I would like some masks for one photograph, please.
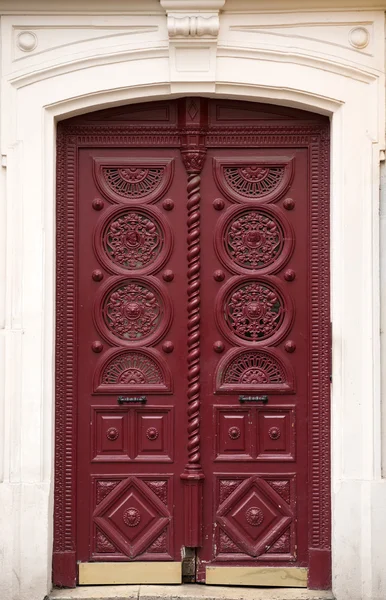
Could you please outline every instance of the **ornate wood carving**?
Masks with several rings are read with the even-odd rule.
[[[299,113],[297,120],[267,123],[262,121],[246,126],[229,121],[223,122],[212,116],[208,123],[201,112],[206,101],[183,100],[184,119],[174,122],[139,124],[132,121],[108,122],[100,115],[94,122],[90,115],[60,124],[58,134],[57,205],[57,265],[56,430],[54,580],[56,585],[71,586],[76,585],[76,541],[75,518],[76,494],[76,422],[77,406],[76,387],[77,343],[75,334],[77,265],[76,256],[76,184],[78,148],[94,147],[99,148],[179,148],[188,176],[188,389],[188,461],[182,476],[185,490],[186,530],[184,544],[194,546],[200,545],[203,477],[200,455],[200,331],[200,174],[205,160],[206,148],[307,148],[309,158],[310,206],[310,320],[313,324],[309,332],[310,349],[309,400],[309,524],[310,546],[309,587],[328,587],[330,552],[329,373],[330,350],[329,333],[329,206],[328,202],[329,180],[329,135],[327,125],[318,118]],[[259,261],[257,254],[248,250],[245,264],[238,238],[233,234],[231,251],[224,249],[220,257],[226,270],[232,261],[232,274],[248,276],[249,270],[248,261]],[[177,197],[173,200],[166,197],[155,207],[144,206],[141,213],[162,229],[163,225],[159,212],[166,216],[177,213]],[[267,444],[277,447],[283,441],[283,425],[275,423],[268,430]],[[227,440],[234,445],[241,444],[243,429],[240,423],[226,428]],[[110,270],[123,276],[125,271],[133,269],[130,264],[114,263],[111,257],[106,264]],[[266,254],[261,259],[262,274],[280,239],[274,235]],[[145,426],[146,444],[156,444],[162,437],[154,431],[155,425]],[[228,491],[222,490],[221,495],[231,494],[242,482],[229,472]],[[121,434],[116,438],[109,428],[103,438],[105,444],[121,444]],[[296,214],[298,207],[294,200],[285,198],[282,206]],[[275,208],[273,202],[264,215],[277,226]],[[159,269],[165,265],[164,259],[151,256],[148,263]],[[206,199],[220,209],[224,207],[224,199],[214,197]],[[232,215],[243,216],[244,205],[241,201],[235,205]],[[144,263],[135,276],[148,274],[148,265]],[[231,223],[223,217],[224,231],[230,231]],[[270,447],[261,451],[261,459],[265,460]],[[155,241],[147,244],[151,255]],[[287,247],[286,258],[291,255],[292,247]],[[286,281],[293,281],[295,275],[290,273]],[[155,538],[152,544],[164,547]],[[297,271],[295,282],[287,285],[295,285],[300,275]],[[223,359],[231,356],[227,349]],[[254,229],[262,229],[259,221]],[[126,214],[133,218],[125,205]],[[167,213],[175,205],[175,212]],[[322,560],[326,568],[319,568]],[[287,109],[277,109],[285,114]]]
[[[188,104],[187,119],[197,123],[195,131],[194,125],[188,123],[190,130],[184,141],[188,141],[181,149],[182,159],[188,176],[187,191],[188,196],[187,205],[188,213],[187,222],[188,238],[187,236],[188,252],[187,256],[188,264],[188,285],[187,289],[188,297],[188,337],[187,341],[188,349],[188,388],[187,392],[188,402],[187,414],[188,418],[188,462],[181,477],[185,483],[185,544],[189,547],[197,547],[201,545],[202,530],[202,483],[204,476],[201,465],[200,448],[200,378],[201,374],[200,363],[201,352],[200,347],[200,332],[201,328],[200,315],[201,298],[200,293],[201,282],[200,277],[201,244],[200,237],[200,209],[201,195],[200,188],[201,178],[200,174],[206,157],[206,150],[202,143],[202,133],[198,129],[203,118],[203,101],[195,101]]]

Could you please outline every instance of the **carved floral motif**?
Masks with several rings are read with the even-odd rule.
[[[252,210],[245,211],[233,218],[229,224],[225,233],[224,247],[229,257],[238,265],[247,269],[256,270],[267,266],[273,263],[280,253],[283,247],[284,239],[282,228],[275,218],[257,210]]]
[[[275,290],[267,285],[256,281],[240,285],[232,290],[225,301],[224,312],[225,321],[231,331],[238,337],[245,340],[254,342],[262,340],[271,336],[278,330],[282,323],[284,318],[284,307],[281,298]]]
[[[163,376],[160,368],[152,358],[139,351],[128,351],[112,359],[103,370],[101,384],[107,384],[142,385],[146,385],[159,384],[163,383]]]
[[[135,527],[139,524],[141,520],[141,516],[139,511],[136,508],[132,507],[128,507],[124,512],[122,517],[125,524],[130,527]]]
[[[156,480],[154,481],[144,480],[144,482],[165,505],[167,505],[167,493],[168,489],[167,482],[166,480]]]
[[[264,517],[263,513],[261,509],[257,507],[251,507],[246,511],[245,515],[246,521],[252,526],[256,527],[261,525],[264,519]]]
[[[116,288],[106,297],[103,309],[104,320],[109,330],[117,337],[128,341],[141,339],[149,336],[155,331],[160,321],[162,310],[162,302],[158,294],[149,286],[135,282],[128,282]]]
[[[236,545],[222,529],[220,529],[219,540],[219,552],[224,553],[241,553],[241,552],[240,548]]]
[[[260,351],[254,350],[249,351],[244,351],[239,354],[229,363],[224,372],[223,377],[223,383],[230,384],[247,384],[252,385],[276,384],[285,383],[286,377],[282,368],[272,356]]]
[[[102,553],[114,553],[116,552],[116,548],[100,530],[97,530],[96,539],[96,551]]]
[[[155,167],[149,168],[134,166],[128,166],[124,168],[110,167],[102,168],[103,176],[106,182],[113,190],[118,195],[128,199],[137,199],[145,197],[155,190],[159,185],[162,179],[164,172],[164,167]]]
[[[149,547],[146,552],[157,553],[163,553],[167,552],[167,535],[166,530],[161,533],[161,534]]]
[[[126,211],[121,213],[110,221],[105,229],[102,242],[104,250],[109,260],[123,268],[133,270],[139,270],[154,262],[162,250],[163,244],[163,240],[162,231],[159,224],[153,216],[151,218],[142,212]]]
[[[224,177],[228,185],[239,195],[248,199],[260,198],[265,196],[272,192],[282,181],[284,174],[284,167],[266,167],[257,165],[247,165],[243,167],[224,167],[223,172]]]
[[[98,505],[108,494],[114,490],[116,486],[121,482],[119,481],[107,481],[101,480],[96,482],[96,504]]]
[[[221,480],[219,483],[219,503],[222,504],[233,492],[242,482],[242,480]]]

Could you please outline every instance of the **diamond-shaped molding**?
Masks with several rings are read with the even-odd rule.
[[[93,517],[96,524],[116,545],[124,553],[132,559],[146,550],[160,534],[165,527],[171,520],[170,513],[165,505],[149,488],[145,483],[136,477],[131,477],[124,480],[96,507]]]
[[[293,515],[289,507],[277,493],[261,478],[254,476],[247,479],[237,487],[235,491],[227,498],[219,508],[216,517],[217,521],[232,540],[250,555],[255,557],[265,552],[267,546],[272,544],[292,521]]]

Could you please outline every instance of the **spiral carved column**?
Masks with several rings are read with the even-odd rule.
[[[200,306],[201,299],[200,294],[200,202],[201,198],[200,189],[201,178],[200,174],[205,158],[206,150],[197,148],[183,148],[181,152],[183,161],[188,175],[188,182],[187,186],[188,200],[187,204],[188,212],[187,224],[188,230],[188,255],[188,285],[187,289],[188,297],[188,360],[188,387],[187,391],[188,405],[187,411],[188,421],[188,462],[181,477],[185,484],[184,500],[185,514],[185,545],[189,547],[196,547],[202,545],[202,486],[204,477],[201,466],[200,447]]]

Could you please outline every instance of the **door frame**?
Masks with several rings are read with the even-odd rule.
[[[331,508],[330,465],[330,384],[331,364],[329,238],[329,190],[330,186],[329,163],[330,146],[329,129],[325,119],[318,120],[315,115],[314,125],[302,123],[302,119],[274,126],[260,125],[232,132],[232,139],[241,147],[251,141],[266,146],[281,147],[298,144],[309,149],[310,197],[310,257],[311,297],[316,300],[310,304],[314,322],[319,324],[313,331],[310,347],[309,438],[312,442],[309,451],[309,588],[329,589],[331,585]],[[54,553],[53,566],[55,584],[71,587],[76,585],[77,570],[76,557],[76,415],[77,411],[76,390],[76,250],[77,212],[76,176],[77,148],[81,146],[98,146],[103,135],[103,145],[126,146],[131,145],[124,127],[115,125],[111,122],[99,126],[87,121],[69,125],[64,121],[58,126],[57,145],[57,244],[56,267],[56,410],[55,435]],[[143,146],[150,143],[155,147],[163,147],[165,137],[151,125],[139,129]],[[176,141],[179,135],[177,127],[168,134],[174,136],[173,147],[182,143]],[[283,115],[294,115],[294,109],[279,109]],[[224,148],[228,145],[224,134]],[[131,125],[130,134],[136,133]]]

